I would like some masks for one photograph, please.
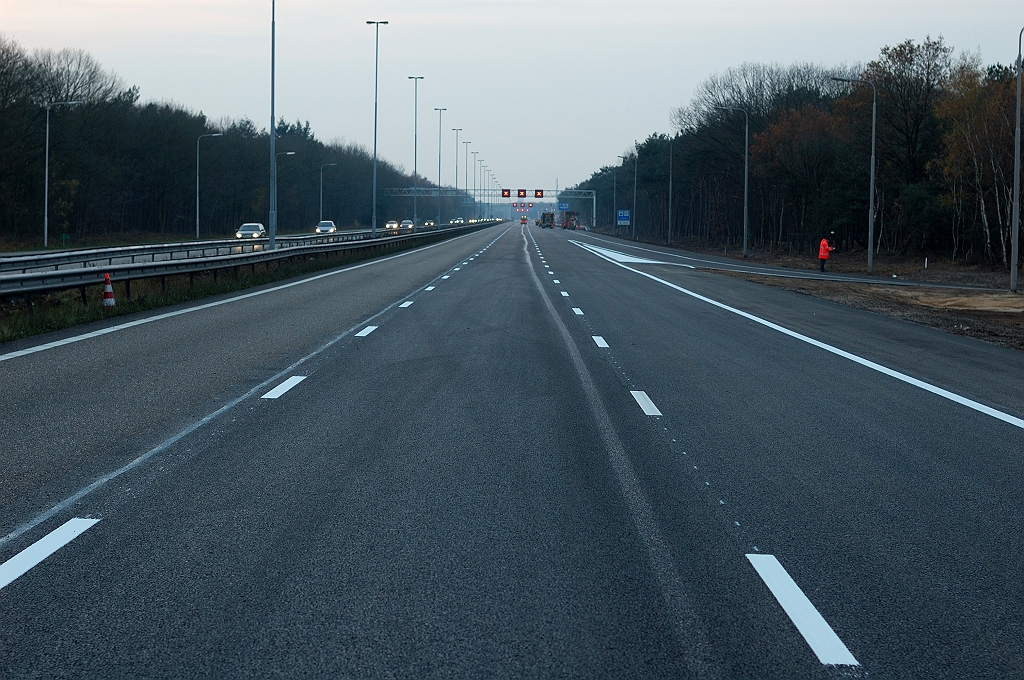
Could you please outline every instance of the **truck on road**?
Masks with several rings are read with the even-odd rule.
[[[555,222],[555,213],[546,211],[541,213],[540,226],[542,228],[549,228],[553,229]]]

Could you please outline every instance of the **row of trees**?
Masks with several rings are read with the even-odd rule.
[[[201,140],[201,224],[203,237],[229,237],[242,221],[266,222],[269,206],[269,134],[248,119],[215,121],[170,103],[139,103],[138,91],[105,70],[88,54],[73,50],[28,52],[0,33],[0,242],[42,243],[46,105],[81,100],[81,105],[52,107],[50,115],[50,238],[67,233],[74,239],[129,233],[153,233],[185,238],[195,231],[196,151],[199,135],[221,133],[222,137]],[[279,122],[277,150],[296,154],[278,158],[278,220],[281,231],[306,231],[319,220],[321,165],[336,164],[323,170],[324,217],[342,225],[369,225],[372,215],[372,156],[363,148],[350,144],[317,141],[308,124]],[[411,216],[411,199],[381,197],[378,203],[378,220],[400,219]],[[414,180],[398,167],[378,159],[378,187],[409,187]],[[436,211],[436,199],[420,200],[421,213]],[[444,199],[444,215],[455,216],[454,199]],[[435,186],[421,177],[420,186]]]
[[[878,58],[861,67],[745,64],[705,80],[690,103],[671,112],[675,135],[655,134],[629,150],[621,165],[604,167],[575,188],[598,191],[598,225],[614,225],[613,206],[631,208],[634,167],[638,189],[637,231],[640,238],[717,246],[742,243],[744,138],[744,109],[750,116],[750,235],[756,248],[808,250],[826,235],[843,250],[867,248],[872,108],[872,87],[833,80],[837,78],[869,80],[877,87],[876,252],[928,252],[1009,266],[1015,111],[1015,71],[999,65],[984,67],[977,53],[957,56],[941,37],[883,48]],[[669,163],[672,167],[672,216],[669,224]]]

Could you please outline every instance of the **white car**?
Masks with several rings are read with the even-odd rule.
[[[244,223],[236,231],[236,238],[260,238],[266,236],[266,232],[263,224],[259,223]]]
[[[388,229],[393,229],[397,230],[399,227],[399,223],[395,220],[391,220],[386,223],[385,228]]]
[[[320,234],[333,233],[337,231],[337,229],[333,221],[321,221],[316,226],[314,230],[314,234]]]

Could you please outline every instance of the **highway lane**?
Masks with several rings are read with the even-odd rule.
[[[301,278],[296,285],[276,284],[176,307],[128,316],[2,345],[0,355],[0,470],[0,538],[25,520],[103,474],[120,467],[198,419],[228,403],[314,349],[428,281],[455,260],[473,252],[494,235],[479,232],[441,244],[359,264],[337,272]],[[24,356],[11,357],[20,350],[146,320],[151,322]]]
[[[194,675],[748,677],[1007,677],[1021,673],[1019,555],[1020,429],[679,292],[572,244],[578,234],[518,228],[435,249],[391,294],[361,301],[363,318],[332,298],[324,336],[350,326],[354,331],[302,365],[277,399],[261,399],[285,374],[213,421],[1,549],[2,562],[74,516],[101,519],[0,592],[0,673],[58,675],[98,666],[109,674]],[[634,262],[630,266],[1020,416],[1020,360],[1012,352],[735,279]],[[302,334],[233,395],[308,353],[314,344]],[[308,299],[284,334],[325,317],[323,299]],[[224,331],[212,313],[195,332],[212,346]],[[774,555],[793,588],[772,576],[765,555]],[[805,594],[821,620],[798,610]]]

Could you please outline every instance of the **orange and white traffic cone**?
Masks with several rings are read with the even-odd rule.
[[[113,292],[112,285],[109,273],[105,274],[103,304],[104,307],[114,307],[116,303]]]

